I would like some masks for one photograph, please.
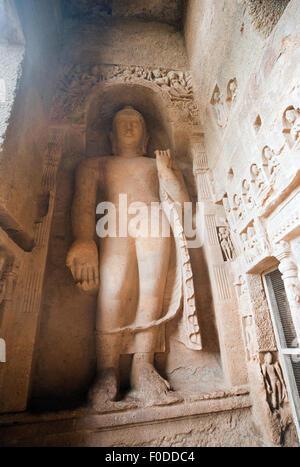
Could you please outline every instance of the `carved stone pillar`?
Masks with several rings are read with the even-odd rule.
[[[298,343],[300,343],[300,282],[298,278],[298,268],[296,263],[292,255],[291,249],[289,243],[285,241],[281,241],[276,247],[275,252],[276,257],[280,262],[279,266],[279,270],[282,274],[282,277],[284,284],[291,312],[291,314],[298,340]]]
[[[197,184],[199,211],[201,212],[201,220],[199,224],[203,230],[201,237],[203,238],[203,247],[207,261],[212,292],[221,353],[221,358],[225,376],[230,386],[235,386],[242,385],[247,383],[247,376],[243,346],[242,335],[237,302],[234,291],[233,285],[231,263],[222,251],[218,228],[218,219],[225,219],[226,215],[223,206],[215,204],[217,190],[213,182],[207,159],[204,142],[204,135],[198,138],[193,139],[191,143],[191,150],[193,158],[194,174],[196,178]],[[224,225],[223,230],[227,230]]]
[[[54,207],[56,190],[56,173],[60,162],[64,132],[59,128],[51,128],[49,134],[48,147],[42,179],[41,193],[42,207],[36,227],[34,238],[34,247],[31,253],[18,252],[22,259],[22,263],[19,270],[17,286],[14,293],[11,293],[15,275],[14,269],[9,273],[7,279],[5,299],[9,304],[4,311],[2,323],[3,334],[6,344],[7,360],[0,373],[0,412],[17,412],[26,410],[30,391],[31,380],[35,342],[38,329],[40,308],[50,232]]]

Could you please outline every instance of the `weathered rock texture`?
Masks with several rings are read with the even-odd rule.
[[[288,4],[290,0],[267,0],[263,1],[257,0],[247,0],[244,2],[248,5],[249,13],[252,19],[252,24],[254,25],[255,29],[262,33],[266,37],[270,34],[278,22],[284,10]]]

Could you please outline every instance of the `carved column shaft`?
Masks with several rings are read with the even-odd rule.
[[[19,273],[18,282],[15,293],[11,293],[15,276],[10,274],[7,279],[5,300],[11,300],[10,313],[5,310],[3,322],[4,335],[7,346],[7,360],[0,378],[0,412],[18,412],[26,409],[30,391],[33,362],[33,356],[38,326],[44,276],[48,251],[48,246],[56,193],[56,174],[61,156],[64,133],[61,129],[51,128],[49,133],[48,148],[42,179],[42,193],[46,195],[47,203],[46,210],[36,224],[35,237],[35,247],[31,253],[24,253],[22,266]]]
[[[214,203],[215,193],[215,189],[208,164],[204,143],[204,136],[198,140],[192,141],[191,151],[193,156],[193,169],[195,177],[197,181],[198,201],[201,206],[201,211],[202,216],[200,224],[203,228],[204,249],[208,265],[210,281],[214,303],[214,308],[216,319],[223,367],[225,376],[229,385],[234,386],[246,384],[247,380],[245,361],[242,342],[242,335],[240,326],[236,300],[232,284],[230,262],[224,259],[218,235],[218,229],[217,218],[225,218],[224,208]]]
[[[291,312],[293,322],[297,336],[298,340],[298,345],[300,345],[300,283],[298,277],[298,270],[297,265],[292,256],[291,250],[289,245],[286,241],[281,241],[278,246],[275,253],[277,258],[280,262],[278,269],[282,273],[282,277],[284,284]]]

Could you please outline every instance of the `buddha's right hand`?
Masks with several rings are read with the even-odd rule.
[[[98,292],[99,288],[99,270],[98,249],[96,243],[93,241],[80,241],[76,240],[73,244],[68,252],[66,264],[70,269],[76,284],[82,291],[93,294]]]

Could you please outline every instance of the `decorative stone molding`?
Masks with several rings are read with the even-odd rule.
[[[298,189],[286,202],[281,204],[280,209],[273,214],[267,221],[267,227],[268,231],[272,244],[278,243],[282,240],[288,240],[291,236],[295,236],[300,229],[300,190]]]
[[[244,316],[253,315],[253,322],[255,325],[255,330],[257,345],[257,351],[262,352],[269,352],[277,351],[277,348],[271,319],[267,301],[260,276],[256,274],[244,274],[242,277],[243,280],[241,286],[242,292],[240,297],[243,301],[240,301],[240,313]]]
[[[231,289],[231,288],[228,281],[228,275],[226,270],[225,265],[215,265],[213,266],[215,282],[217,287],[219,300],[221,301],[226,300],[230,300],[232,296]]]
[[[279,261],[280,263],[278,268],[282,275],[282,280],[283,280],[287,296],[296,333],[298,338],[298,342],[300,342],[300,282],[298,276],[298,268],[296,263],[292,255],[291,249],[289,243],[285,241],[281,241],[276,247],[274,253]]]
[[[88,96],[99,83],[110,81],[117,81],[130,84],[144,82],[153,84],[166,94],[174,107],[184,112],[189,121],[196,124],[199,124],[199,111],[194,98],[191,74],[186,71],[176,71],[159,68],[155,69],[140,66],[104,65],[86,67],[79,65],[74,65],[66,66],[63,72],[63,76],[58,87],[60,90],[56,97],[52,111],[52,120],[58,121],[70,118],[71,114],[84,112],[84,105]]]
[[[210,186],[211,186],[209,178],[209,169],[207,157],[204,143],[201,139],[201,141],[192,141],[191,144],[191,149],[190,149],[193,161],[193,172],[197,182],[198,200],[199,202],[204,201],[210,201],[212,197]]]
[[[49,132],[48,148],[45,160],[45,164],[42,176],[41,186],[43,194],[48,195],[48,209],[44,216],[36,225],[34,240],[35,244],[31,260],[28,264],[26,273],[23,275],[24,289],[20,298],[20,304],[19,308],[22,313],[38,313],[40,304],[41,292],[43,281],[43,269],[46,258],[46,254],[52,219],[52,214],[55,202],[56,182],[56,176],[61,156],[64,135],[64,131],[59,128],[51,128]],[[32,265],[39,265],[38,269]],[[41,254],[43,258],[38,260]]]
[[[207,231],[208,244],[211,246],[215,246],[219,244],[219,242],[217,232],[217,228],[216,219],[215,215],[205,215],[206,233]]]

